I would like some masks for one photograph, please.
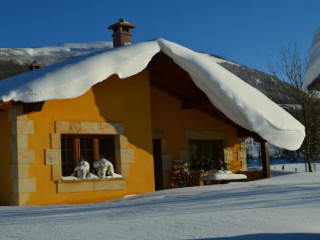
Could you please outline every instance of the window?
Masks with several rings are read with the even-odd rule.
[[[79,160],[83,159],[90,163],[90,170],[92,170],[93,162],[98,160],[103,157],[110,161],[116,169],[115,162],[115,154],[114,135],[61,135],[62,173],[63,176],[70,176],[77,165]]]
[[[204,170],[209,170],[215,167],[215,162],[224,162],[223,140],[190,140],[189,143],[189,147],[191,164],[191,168],[194,170],[198,170],[202,168],[204,168]],[[203,161],[199,159],[204,156],[208,157],[214,161],[214,162],[212,163],[203,162]],[[211,166],[206,166],[209,164]]]

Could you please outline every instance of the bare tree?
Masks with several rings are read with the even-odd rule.
[[[306,136],[302,145],[299,151],[305,155],[306,162],[309,172],[312,172],[311,159],[316,159],[319,155],[318,151],[320,144],[320,140],[319,135],[320,131],[320,102],[318,92],[306,90],[304,84],[303,77],[308,61],[308,54],[301,54],[297,48],[296,43],[293,46],[289,45],[286,47],[280,49],[278,58],[276,62],[269,61],[268,65],[269,69],[274,76],[275,77],[283,81],[281,84],[278,84],[275,90],[279,98],[283,104],[282,106],[305,126]]]

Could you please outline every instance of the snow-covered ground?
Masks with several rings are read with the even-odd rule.
[[[286,164],[274,164],[270,166],[271,170],[276,170],[290,172],[305,172],[305,164],[303,163],[294,163],[288,164],[288,163]],[[320,163],[315,163],[311,165],[313,166],[312,167],[313,171],[318,172],[316,171],[320,172]]]
[[[71,205],[28,207],[0,207],[0,239],[157,239],[203,239],[236,240],[270,239],[277,240],[316,240],[320,240],[320,173],[294,173],[263,180],[244,183],[236,183],[167,190],[136,196],[131,196],[120,200],[87,205]]]
[[[299,172],[306,172],[306,167],[305,163],[289,163],[289,161],[288,160],[284,160],[283,163],[279,163],[282,161],[276,161],[276,163],[272,164],[271,162],[270,168],[274,173],[274,174],[278,175],[278,172],[282,172],[283,174],[295,172],[301,173]],[[248,169],[251,170],[260,170],[262,169],[261,162],[257,161],[259,160],[255,160],[248,163]],[[312,171],[315,172],[320,172],[320,163],[312,163]]]

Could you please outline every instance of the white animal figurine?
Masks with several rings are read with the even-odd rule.
[[[80,161],[74,170],[75,173],[77,178],[82,179],[86,179],[87,174],[89,174],[90,164],[86,161],[81,161],[81,163]]]
[[[93,164],[94,168],[96,168],[98,169],[97,172],[99,178],[106,178],[106,176],[113,176],[114,174],[114,168],[112,163],[106,159],[103,158],[98,161],[95,161]]]

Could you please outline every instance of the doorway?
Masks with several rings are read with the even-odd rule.
[[[162,172],[163,172],[162,160],[161,141],[160,139],[153,139],[153,148],[154,166],[155,185],[155,191],[163,189],[163,176]]]

